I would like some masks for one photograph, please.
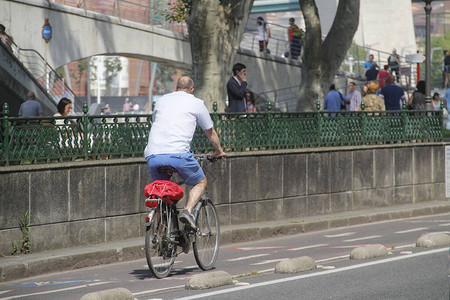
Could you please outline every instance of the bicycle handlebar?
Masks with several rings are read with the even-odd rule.
[[[196,161],[202,161],[206,160],[212,163],[213,163],[219,160],[224,159],[224,157],[214,157],[211,155],[207,155],[206,157],[204,156],[196,156],[194,157],[198,160]]]

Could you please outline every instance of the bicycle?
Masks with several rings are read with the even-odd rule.
[[[218,256],[220,232],[219,221],[215,206],[205,193],[195,207],[193,211],[197,227],[196,229],[182,223],[178,219],[179,212],[176,206],[178,201],[182,196],[177,199],[172,199],[163,193],[156,193],[151,195],[144,201],[148,211],[146,222],[145,248],[147,263],[152,274],[159,279],[166,277],[170,272],[172,268],[176,257],[182,253],[189,253],[191,242],[194,252],[194,257],[199,267],[204,271],[211,270],[214,266]],[[164,174],[169,174],[170,181],[164,181],[165,186],[158,188],[167,191],[170,186],[180,187],[172,179],[172,175],[178,171],[174,167],[158,167],[158,172]],[[207,160],[213,162],[218,159],[209,157],[195,157],[199,161]],[[184,225],[182,228],[180,224]]]

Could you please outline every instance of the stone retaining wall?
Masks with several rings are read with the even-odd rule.
[[[445,200],[444,143],[424,144],[402,144],[355,147],[318,148],[288,150],[233,153],[225,160],[205,166],[210,196],[216,204],[222,225],[234,225],[265,221],[283,220],[291,218],[435,200]],[[142,236],[145,231],[143,225],[145,214],[143,188],[151,181],[144,158],[94,161],[7,167],[0,167],[0,253],[7,254],[11,253],[13,239],[20,244],[22,237],[17,225],[26,211],[30,211],[32,226],[31,240],[33,252],[113,241]]]

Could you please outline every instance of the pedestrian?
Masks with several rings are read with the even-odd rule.
[[[69,115],[72,109],[72,101],[67,98],[64,97],[63,99],[62,97],[58,103],[57,108],[58,111],[52,116],[59,117],[63,117]],[[56,125],[64,125],[64,119],[56,119],[55,122]]]
[[[369,57],[368,61],[367,61],[364,63],[362,68],[364,72],[367,72],[372,66],[374,62],[374,55],[372,54],[370,54]]]
[[[445,60],[446,55],[447,57],[448,51],[449,50],[443,50],[443,55],[441,59],[442,69],[442,81],[441,88],[444,89],[446,88],[446,77]]]
[[[447,53],[444,59],[444,63],[445,79],[445,86],[446,88],[450,88],[450,51],[447,51]]]
[[[404,92],[402,88],[395,84],[396,79],[393,75],[389,75],[387,81],[388,84],[382,88],[380,92],[380,96],[384,99],[386,110],[401,110],[401,101],[405,101],[406,99]]]
[[[271,36],[269,25],[266,23],[262,17],[257,17],[258,31],[259,51],[262,52],[270,53],[270,51],[267,46],[268,46],[269,39]]]
[[[350,82],[349,85],[349,92],[347,96],[347,110],[350,111],[356,111],[359,106],[360,106],[362,99],[360,91],[358,90],[355,82]]]
[[[27,94],[27,98],[25,102],[21,104],[18,115],[21,117],[34,117],[43,116],[43,110],[40,102],[37,101],[35,97],[35,93],[33,92],[28,92]]]
[[[290,46],[290,55],[292,59],[298,59],[301,53],[301,47],[303,35],[303,31],[295,24],[295,19],[290,17],[289,22],[290,25],[288,29],[288,34]]]
[[[123,113],[125,113],[125,114],[129,112],[130,112],[131,108],[129,101],[129,98],[126,98],[123,105]]]
[[[434,110],[436,111],[441,109],[441,102],[445,103],[444,104],[444,110],[448,110],[446,109],[447,105],[447,100],[445,98],[441,99],[439,93],[435,92],[433,95],[432,99],[432,103],[433,109]]]
[[[416,87],[416,91],[414,91],[414,92],[408,103],[409,109],[418,110],[426,110],[426,86],[425,81],[422,80],[417,83]]]
[[[6,27],[2,24],[0,24],[0,41],[6,46],[8,50],[12,53],[12,43],[13,43],[12,39],[6,32]]]
[[[246,66],[241,63],[236,63],[232,69],[233,75],[227,83],[228,105],[228,112],[247,112],[246,89],[247,85],[246,72]]]
[[[247,112],[256,112],[256,106],[253,92],[249,91],[247,91],[246,94]]]
[[[383,70],[381,70],[378,72],[377,79],[379,83],[379,87],[380,89],[384,87],[387,83],[387,77],[389,76],[389,72],[388,71],[389,67],[388,65],[384,65]]]
[[[331,84],[329,91],[325,99],[324,108],[325,110],[332,111],[341,111],[342,101],[344,101],[344,104],[347,99],[347,98],[335,89],[335,84]],[[336,114],[335,112],[330,115],[335,116]]]
[[[398,83],[400,80],[400,75],[399,71],[400,67],[400,56],[396,53],[396,49],[395,48],[392,50],[392,54],[388,57],[388,65],[390,69],[390,73],[393,74],[395,71],[396,75],[396,79]]]
[[[184,180],[187,185],[192,186],[184,209],[179,216],[180,221],[196,229],[195,217],[192,213],[194,208],[206,190],[207,181],[203,171],[190,149],[190,144],[198,124],[203,130],[209,141],[215,150],[212,156],[218,158],[226,156],[221,146],[210,115],[203,101],[193,95],[194,91],[194,83],[192,79],[186,76],[181,76],[177,82],[176,91],[162,96],[156,103],[152,117],[153,122],[150,131],[147,145],[144,152],[149,168],[152,180],[168,180],[168,174],[162,174],[157,171],[160,166],[171,166],[177,169],[178,175]]]
[[[372,81],[367,84],[367,93],[362,99],[362,103],[364,103],[364,111],[382,111],[386,110],[385,104],[382,98],[381,97],[376,95],[377,92],[379,88],[379,85],[377,81]],[[357,109],[358,111],[362,109],[360,105]]]
[[[134,114],[138,114],[140,109],[140,107],[138,103],[137,102],[131,107],[133,108],[133,112]]]
[[[377,80],[377,77],[379,72],[376,63],[373,62],[372,65],[369,70],[367,70],[365,74],[366,76],[366,80],[368,81],[372,81]]]
[[[111,109],[109,104],[105,104],[104,113],[106,115],[111,115]]]

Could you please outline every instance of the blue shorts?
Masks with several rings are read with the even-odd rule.
[[[197,160],[192,156],[194,152],[190,151],[192,152],[177,154],[159,154],[147,156],[146,159],[150,170],[150,174],[153,180],[169,180],[168,174],[162,174],[157,172],[158,167],[163,166],[172,166],[178,170],[178,174],[184,181],[188,186],[193,186],[200,182],[205,176],[203,171],[200,166]]]

